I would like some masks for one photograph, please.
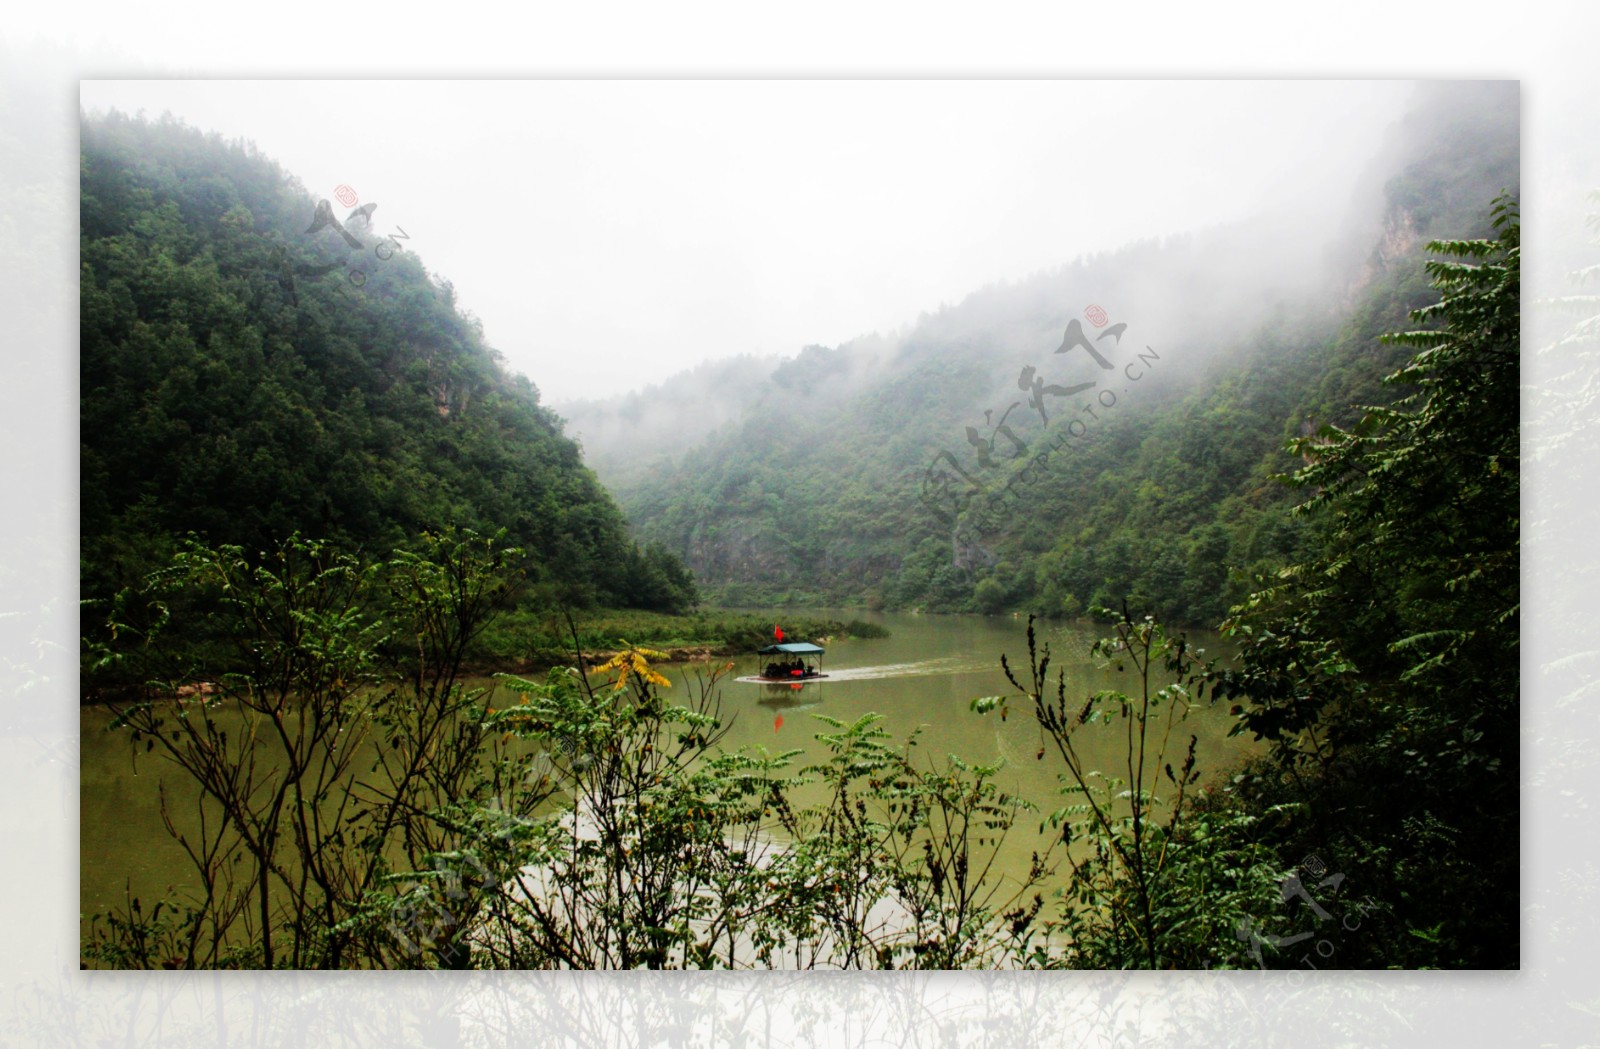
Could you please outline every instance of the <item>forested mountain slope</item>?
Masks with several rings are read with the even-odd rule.
[[[1420,252],[1429,238],[1483,236],[1493,195],[1518,188],[1518,96],[1515,84],[1485,84],[1470,92],[1421,94],[1415,111],[1386,133],[1367,186],[1353,195],[1343,236],[1334,244],[1308,243],[1281,216],[1125,248],[979,291],[893,335],[865,337],[834,348],[812,346],[776,366],[740,358],[738,381],[708,386],[703,369],[651,389],[654,433],[670,433],[659,406],[735,405],[741,413],[696,443],[635,440],[640,399],[559,406],[641,533],[683,557],[710,593],[729,603],[848,601],[943,610],[1027,609],[1062,616],[1123,597],[1178,622],[1211,623],[1249,589],[1250,576],[1298,557],[1309,540],[1287,512],[1293,496],[1271,477],[1292,467],[1284,441],[1355,417],[1354,404],[1384,402],[1402,393],[1380,383],[1405,355],[1376,341],[1431,298]]]
[[[210,136],[170,119],[153,122],[115,114],[81,123],[81,352],[82,586],[85,597],[104,597],[166,561],[177,539],[191,531],[212,541],[263,550],[296,531],[379,552],[444,526],[508,530],[510,541],[527,549],[533,580],[567,600],[672,609],[692,601],[693,583],[676,558],[634,544],[623,517],[528,379],[506,372],[477,322],[457,309],[450,283],[428,273],[399,231],[366,213],[335,221],[301,185],[251,146]]]

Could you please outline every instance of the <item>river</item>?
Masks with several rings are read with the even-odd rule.
[[[817,714],[850,722],[869,712],[879,713],[890,736],[902,740],[920,728],[918,763],[939,765],[951,754],[973,763],[1005,762],[998,782],[1038,806],[1042,814],[1024,817],[1002,851],[998,868],[1007,872],[1026,866],[1030,852],[1039,846],[1039,816],[1065,804],[1058,791],[1062,762],[1042,737],[1026,699],[1011,702],[1008,716],[973,714],[969,704],[974,697],[1014,693],[1000,667],[1003,652],[1026,682],[1026,621],[1007,617],[863,613],[859,610],[792,610],[770,614],[777,625],[787,617],[861,618],[880,623],[890,631],[888,638],[831,640],[820,663],[828,677],[794,687],[733,680],[758,673],[767,660],[753,654],[735,658],[733,672],[721,683],[722,713],[729,728],[723,747],[805,748],[819,760],[824,752],[812,736],[830,729]],[[174,800],[194,796],[170,763],[143,753],[135,766],[125,732],[107,732],[108,710],[86,706],[81,713],[80,910],[86,916],[123,902],[125,887],[148,901],[191,880],[188,859],[162,826],[156,786],[164,778]],[[1098,624],[1039,623],[1038,636],[1052,648],[1052,666],[1066,671],[1068,697],[1080,699],[1102,689],[1137,690],[1131,670],[1120,674],[1089,654],[1092,642],[1111,630]],[[1172,732],[1167,757],[1179,766],[1191,732],[1198,737],[1198,767],[1208,779],[1238,764],[1250,751],[1245,737],[1226,737],[1233,720],[1223,710],[1197,705]],[[1087,765],[1114,776],[1125,769],[1125,740],[1120,725],[1084,726],[1074,740]],[[663,665],[674,684],[667,696],[688,699],[694,675],[707,664]],[[1192,643],[1210,648],[1219,642],[1214,632],[1189,632]]]

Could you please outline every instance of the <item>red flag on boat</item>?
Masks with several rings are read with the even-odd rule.
[[[782,642],[784,635],[780,626],[775,624],[775,637],[778,642]]]

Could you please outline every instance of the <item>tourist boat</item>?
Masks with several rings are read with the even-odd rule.
[[[817,669],[815,658],[826,652],[823,647],[807,642],[774,643],[757,650],[759,655],[770,659],[757,677],[759,681],[775,683],[796,683],[828,677]]]

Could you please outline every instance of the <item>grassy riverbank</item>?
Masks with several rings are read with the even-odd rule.
[[[723,610],[712,610],[686,615],[610,609],[575,615],[570,623],[563,615],[521,610],[505,614],[479,639],[471,658],[475,670],[525,672],[570,663],[575,646],[589,662],[606,658],[632,643],[664,652],[673,660],[747,654],[774,640],[774,627],[781,625],[788,639],[822,642],[846,637],[865,638],[886,636],[885,628],[871,622],[800,616],[775,623],[763,615]]]

